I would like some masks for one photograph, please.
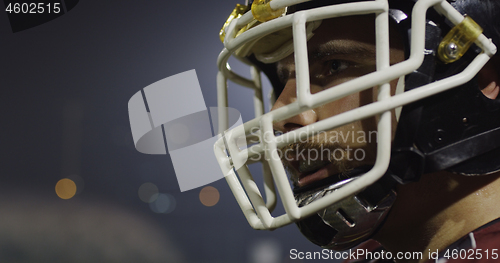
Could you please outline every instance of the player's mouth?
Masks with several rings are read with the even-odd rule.
[[[297,187],[302,187],[323,179],[329,177],[329,170],[334,164],[328,160],[313,160],[315,161],[307,160],[301,160],[299,161],[290,161],[291,166],[295,169],[296,173],[294,176],[296,177],[294,181],[295,181]]]

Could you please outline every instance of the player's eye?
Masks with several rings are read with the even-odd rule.
[[[329,64],[329,73],[330,75],[339,73],[340,72],[348,68],[349,67],[349,63],[345,61],[341,60],[332,60],[328,62]]]

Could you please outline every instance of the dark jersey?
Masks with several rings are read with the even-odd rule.
[[[481,263],[500,262],[500,218],[499,218],[469,233],[452,244],[442,251],[427,251],[426,257],[431,258],[425,263]],[[384,248],[374,241],[370,240],[360,246],[359,249],[367,249],[374,253],[370,255],[380,255]],[[365,258],[361,259],[344,261],[344,263],[391,263],[396,262],[392,259],[384,259]],[[391,255],[394,258],[398,255]]]

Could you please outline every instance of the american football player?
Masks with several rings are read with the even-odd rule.
[[[498,98],[500,67],[495,45],[500,42],[499,2],[494,0],[376,0],[372,1],[332,0],[256,0],[245,5],[237,5],[220,32],[224,47],[218,59],[218,79],[219,108],[227,107],[227,81],[255,90],[255,119],[245,123],[243,129],[230,130],[222,120],[219,128],[225,131],[215,146],[215,154],[228,183],[251,226],[257,229],[274,229],[294,222],[308,239],[321,247],[336,250],[350,249],[369,239],[375,240],[392,255],[409,252],[421,252],[421,258],[389,258],[401,262],[422,262],[439,257],[459,260],[461,251],[477,260],[491,260],[498,240],[500,210],[497,205],[500,197],[500,102]],[[265,114],[260,72],[265,74],[273,86],[272,109]],[[232,71],[227,60],[232,56],[248,65],[253,77],[249,80]],[[262,187],[248,168],[252,163],[262,163]],[[272,214],[279,195],[285,211],[282,215]],[[227,117],[225,111],[220,111],[221,120]],[[242,137],[247,141],[246,147],[241,145]],[[455,257],[449,253],[454,249],[458,249]]]

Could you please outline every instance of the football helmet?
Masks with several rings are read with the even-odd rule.
[[[472,0],[375,0],[371,1],[341,0],[256,0],[246,5],[237,5],[220,32],[224,47],[218,58],[217,86],[219,113],[219,130],[224,131],[214,147],[215,154],[226,179],[249,224],[256,229],[273,229],[295,222],[303,234],[314,243],[323,247],[338,250],[348,249],[371,237],[383,222],[396,197],[394,185],[418,181],[421,174],[448,169],[453,172],[471,175],[491,173],[500,169],[500,100],[486,98],[479,88],[475,77],[483,66],[494,56],[499,38],[497,15],[499,5]],[[280,150],[316,135],[373,116],[377,119],[376,157],[370,165],[360,165],[350,170],[348,177],[332,176],[298,187],[288,177]],[[369,14],[374,19],[376,67],[372,72],[335,85],[317,93],[311,93],[308,42],[326,19]],[[377,86],[378,97],[372,102],[285,133],[275,132],[272,124]],[[283,89],[276,72],[276,62],[292,55],[294,60],[296,100],[265,114],[261,73],[265,73],[273,87],[272,101],[278,98]],[[228,130],[227,113],[224,109],[228,106],[228,81],[254,90],[255,118],[245,123],[241,129]],[[390,64],[390,31],[396,29],[405,48],[405,60]],[[252,78],[246,78],[231,70],[228,62],[231,55],[249,66]],[[263,186],[259,186],[254,179],[261,175],[252,174],[247,166],[258,162],[262,163]],[[285,213],[278,215],[271,214],[280,196]],[[393,134],[393,112],[398,112],[397,129]],[[398,89],[392,93],[390,83],[398,79]],[[241,147],[243,138],[247,143]]]

